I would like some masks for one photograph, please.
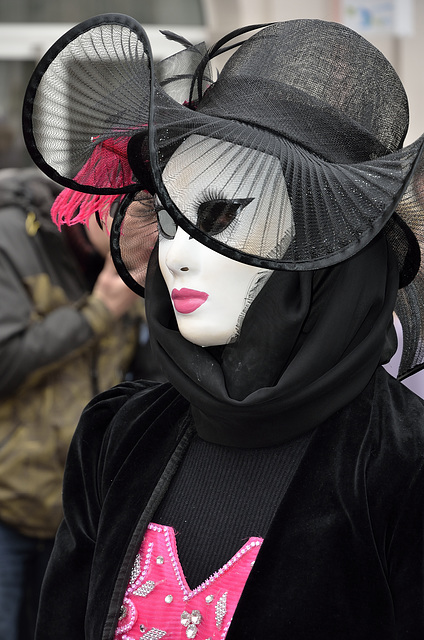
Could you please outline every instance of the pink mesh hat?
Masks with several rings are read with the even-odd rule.
[[[209,50],[167,33],[182,44],[182,52],[155,64],[144,28],[128,16],[108,14],[89,19],[68,32],[48,51],[35,70],[26,93],[23,116],[25,142],[35,162],[49,176],[66,187],[53,212],[58,223],[84,221],[95,211],[106,216],[113,201],[120,200],[112,231],[112,254],[122,278],[135,290],[142,294],[148,260],[157,238],[158,219],[164,233],[172,236],[177,225],[201,243],[235,260],[270,269],[311,270],[334,265],[356,254],[383,231],[398,259],[400,278],[397,312],[407,335],[401,369],[404,377],[422,366],[423,294],[422,260],[423,138],[402,148],[408,125],[408,105],[403,86],[388,60],[364,38],[340,24],[314,20],[298,20],[247,27],[228,34]],[[202,189],[198,202],[187,202],[182,193],[176,198],[175,179],[186,174]],[[212,80],[211,59],[228,49],[235,49],[216,80]]]

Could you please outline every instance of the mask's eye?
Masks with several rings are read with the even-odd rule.
[[[252,202],[253,198],[247,198],[243,199],[232,199],[234,200],[221,199],[209,200],[199,205],[198,210],[197,222],[196,226],[203,231],[211,235],[217,235],[226,229],[245,206]]]
[[[162,236],[167,239],[174,239],[177,229],[177,225],[167,211],[163,207],[159,200],[155,196],[155,208],[157,216],[158,222],[159,231]]]

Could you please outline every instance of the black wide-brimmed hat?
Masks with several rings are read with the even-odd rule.
[[[402,149],[408,126],[408,105],[403,86],[388,60],[364,38],[341,24],[314,20],[299,20],[248,27],[231,33],[207,51],[204,45],[193,46],[181,39],[182,52],[155,64],[147,34],[130,16],[106,14],[86,21],[65,34],[45,55],[32,76],[25,99],[23,121],[26,144],[35,162],[49,176],[72,191],[64,190],[54,211],[58,223],[83,221],[96,211],[106,212],[115,198],[124,196],[112,230],[112,250],[119,272],[131,287],[142,293],[148,259],[157,238],[157,213],[148,194],[156,194],[175,224],[211,249],[248,264],[271,269],[312,270],[334,265],[356,254],[384,229],[399,262],[400,282],[397,311],[404,329],[404,352],[400,374],[405,377],[421,366],[424,356],[421,337],[423,333],[423,272],[420,247],[423,241],[423,138]],[[176,171],[189,172],[191,183],[202,187],[200,205],[168,193],[173,179],[166,168],[171,157]],[[236,48],[215,82],[211,76],[211,59],[230,48]]]

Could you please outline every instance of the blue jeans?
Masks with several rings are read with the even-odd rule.
[[[0,640],[29,640],[33,638],[41,584],[53,544],[53,540],[41,540],[25,536],[0,522]]]

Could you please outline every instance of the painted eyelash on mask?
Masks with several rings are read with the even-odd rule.
[[[253,198],[237,198],[231,199],[220,197],[213,197],[210,193],[206,198],[193,203],[195,209],[197,209],[197,215],[196,226],[202,231],[212,236],[217,235],[225,230],[234,220],[243,208],[253,201]],[[175,237],[177,226],[175,222],[155,195],[154,208],[157,216],[159,233],[166,239],[172,239]]]
[[[230,225],[245,206],[252,202],[254,198],[238,198],[230,199],[223,196],[223,194],[210,191],[202,195],[202,199],[193,203],[194,207],[197,212],[196,226],[204,232],[212,236],[217,235],[225,230]]]

